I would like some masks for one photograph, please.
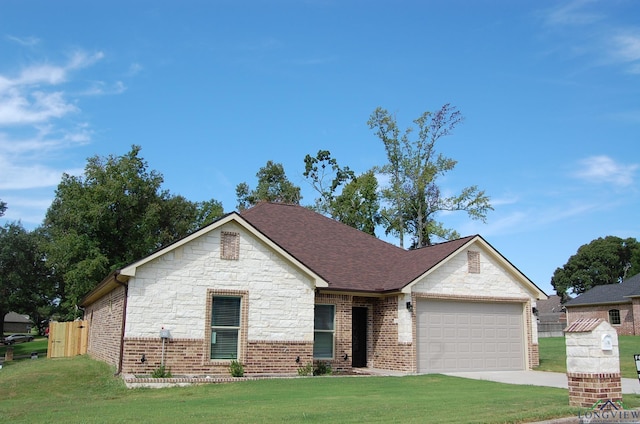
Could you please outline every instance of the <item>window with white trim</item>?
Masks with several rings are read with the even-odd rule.
[[[219,296],[215,295],[212,300],[211,323],[211,344],[210,359],[238,359],[239,341],[241,322],[241,297],[237,296]]]
[[[332,359],[334,355],[335,325],[335,305],[329,304],[316,304],[314,311],[314,340],[313,355],[314,359]]]
[[[620,325],[621,323],[620,311],[617,309],[612,309],[608,311],[609,317],[609,323],[612,325]]]

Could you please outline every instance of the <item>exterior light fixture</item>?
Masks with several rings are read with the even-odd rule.
[[[411,302],[409,301],[410,302],[406,302],[406,309],[410,312],[414,311],[413,310],[413,306]]]

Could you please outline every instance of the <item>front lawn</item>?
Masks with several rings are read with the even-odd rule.
[[[529,422],[576,415],[578,410],[568,406],[568,392],[562,389],[504,384],[436,375],[396,377],[313,377],[239,382],[224,384],[162,389],[126,389],[121,379],[113,376],[113,369],[103,363],[81,356],[73,358],[18,361],[6,364],[0,372],[0,418],[7,423],[43,423],[54,422],[77,423],[199,423],[206,422],[243,423],[282,422],[351,423],[355,422],[454,423],[482,422],[487,423]],[[627,406],[640,406],[639,396],[624,396]]]
[[[31,353],[36,352],[41,357],[46,357],[48,345],[48,339],[45,337],[37,337],[31,342],[18,343],[11,346],[14,350],[14,357],[24,356],[31,355]],[[8,346],[4,345],[0,345],[0,357],[4,358],[6,351]]]
[[[554,337],[550,338],[539,338],[540,366],[535,370],[566,373],[566,349],[564,337]],[[634,358],[634,354],[640,354],[640,336],[618,336],[619,346],[621,376],[624,378],[638,378]]]

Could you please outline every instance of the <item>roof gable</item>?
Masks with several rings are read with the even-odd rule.
[[[410,285],[429,272],[444,263],[457,252],[474,242],[481,243],[487,251],[515,276],[527,289],[538,297],[547,298],[542,291],[481,237],[477,235],[437,244],[414,250],[406,250],[298,205],[290,205],[265,202],[241,212],[241,216],[266,236],[328,281],[330,289],[370,292],[386,292],[410,289]]]

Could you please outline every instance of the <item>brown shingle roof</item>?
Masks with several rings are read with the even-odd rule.
[[[251,225],[327,281],[331,289],[376,292],[399,290],[446,258],[473,238],[469,237],[416,250],[408,251],[300,206],[272,203],[262,203],[239,214]]]

